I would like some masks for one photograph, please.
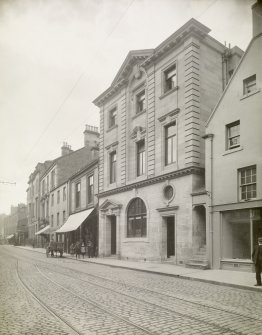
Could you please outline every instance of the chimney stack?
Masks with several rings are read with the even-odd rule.
[[[63,156],[67,155],[72,152],[74,151],[72,150],[70,144],[69,146],[67,142],[63,142],[63,146],[61,148],[61,155]]]
[[[84,145],[85,147],[89,147],[91,149],[95,147],[96,148],[98,147],[99,143],[99,136],[98,127],[87,125],[86,126],[84,133]]]
[[[252,12],[253,30],[253,37],[257,36],[258,34],[262,33],[262,0],[257,0],[257,1],[252,7]]]

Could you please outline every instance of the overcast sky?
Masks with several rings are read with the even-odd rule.
[[[28,178],[37,164],[60,156],[62,142],[67,141],[75,151],[84,145],[83,132],[86,124],[99,126],[99,111],[91,102],[109,86],[125,58],[129,50],[154,48],[193,17],[211,29],[210,35],[222,43],[227,42],[236,45],[245,50],[252,36],[251,6],[256,0],[0,0],[0,188],[0,213],[9,213],[11,204],[26,203],[26,193]],[[1,182],[15,182],[15,185]]]

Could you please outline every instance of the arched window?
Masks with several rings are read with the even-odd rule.
[[[130,203],[128,208],[127,215],[127,237],[146,237],[146,228],[147,224],[146,211],[146,207],[142,199],[138,198],[134,198]]]

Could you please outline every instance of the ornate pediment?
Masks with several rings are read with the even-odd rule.
[[[111,201],[113,200],[106,199],[100,206],[99,208],[100,210],[101,211],[105,212],[109,211],[113,211],[121,209],[122,205],[116,202]]]
[[[140,126],[136,126],[133,130],[130,137],[135,141],[138,141],[144,138],[146,133],[146,129]]]

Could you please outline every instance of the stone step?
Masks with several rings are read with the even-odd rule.
[[[189,259],[188,262],[193,263],[208,263],[208,260],[205,258],[191,258],[193,259]]]

